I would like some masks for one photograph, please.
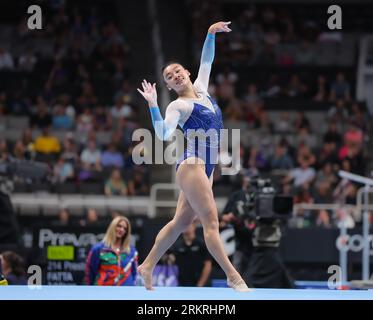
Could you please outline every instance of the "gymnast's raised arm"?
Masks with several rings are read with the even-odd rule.
[[[206,37],[204,43],[201,56],[200,65],[197,78],[195,82],[197,85],[202,86],[205,91],[207,91],[211,69],[212,64],[214,59],[215,51],[215,34],[219,32],[229,32],[232,30],[228,27],[231,22],[219,22],[210,26]]]

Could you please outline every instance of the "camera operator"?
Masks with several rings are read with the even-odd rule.
[[[277,194],[270,180],[257,177],[243,177],[241,190],[234,193],[230,196],[227,204],[223,212],[222,222],[232,224],[235,228],[237,244],[236,251],[233,260],[242,274],[245,281],[253,287],[264,288],[294,288],[293,282],[286,269],[279,254],[279,248],[282,235],[282,229],[290,215],[292,208],[293,198]]]
[[[239,272],[239,273],[244,274],[247,270],[249,259],[253,249],[252,240],[253,229],[255,228],[255,220],[248,216],[244,206],[249,202],[247,191],[250,179],[248,176],[241,176],[241,188],[230,195],[228,201],[223,210],[221,218],[221,227],[228,225],[232,225],[235,231],[236,250],[233,256],[233,263]],[[246,283],[247,279],[245,279]]]
[[[258,179],[252,179],[248,192],[251,196],[251,201],[249,207],[252,208],[252,212],[256,219],[256,225],[252,235],[253,250],[245,276],[254,287],[267,288],[294,288],[294,284],[283,262],[279,250],[283,231],[287,221],[290,217],[293,209],[293,198],[288,196],[278,194],[270,179]]]

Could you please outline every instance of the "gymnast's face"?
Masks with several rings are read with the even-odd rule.
[[[172,63],[165,68],[163,72],[163,76],[166,83],[167,87],[170,91],[171,89],[175,90],[178,94],[181,91],[185,90],[187,86],[191,85],[190,76],[190,72],[181,65],[177,63]]]

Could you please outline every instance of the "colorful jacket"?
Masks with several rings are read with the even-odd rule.
[[[130,253],[124,252],[117,253],[102,242],[99,242],[91,248],[87,259],[85,273],[85,280],[86,284],[93,285],[122,286],[131,286],[135,285],[136,281],[138,258],[138,253],[135,247],[130,246]]]

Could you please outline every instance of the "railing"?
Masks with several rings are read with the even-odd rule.
[[[152,185],[150,193],[150,200],[148,210],[148,216],[153,219],[156,215],[156,211],[158,207],[166,207],[171,208],[176,207],[177,203],[177,200],[157,200],[157,194],[159,191],[172,190],[178,192],[179,188],[177,184],[167,183],[159,183]]]
[[[152,186],[150,192],[150,196],[135,196],[131,197],[121,196],[90,195],[74,194],[67,194],[61,195],[41,192],[39,193],[15,193],[11,195],[11,200],[15,211],[22,215],[35,215],[40,213],[44,215],[57,215],[59,209],[64,208],[68,209],[72,215],[82,215],[88,208],[93,208],[97,210],[99,215],[104,215],[110,211],[118,210],[126,214],[147,214],[150,219],[156,217],[156,210],[161,207],[165,208],[176,208],[177,204],[177,196],[179,192],[179,188],[177,184],[165,183],[159,183]],[[168,200],[158,200],[158,191],[175,191],[175,198]],[[219,213],[223,209],[227,201],[227,197],[219,197],[215,199]]]
[[[363,235],[364,243],[362,255],[362,280],[369,280],[369,224],[369,216],[373,211],[373,204],[368,203],[368,198],[363,198],[369,196],[369,194],[373,194],[373,187],[361,187],[357,193],[357,201],[356,205],[326,204],[295,204],[293,212],[296,213],[299,209],[310,210],[328,210],[335,211],[343,208],[345,212],[350,212],[353,216],[355,221],[363,221]],[[348,250],[339,248],[339,261],[342,272],[342,281],[344,282],[348,281],[347,276]],[[338,226],[340,231],[339,240],[343,242],[347,240],[348,235],[346,221],[346,214],[339,222]]]
[[[10,196],[15,212],[21,215],[36,215],[41,214],[47,216],[57,215],[59,209],[66,208],[73,215],[82,215],[87,209],[92,208],[96,209],[98,214],[102,216],[111,211],[117,210],[126,214],[145,214],[148,212],[149,202],[149,197],[147,196],[126,197],[118,196],[92,195],[71,194],[61,195],[45,193],[16,193]]]

